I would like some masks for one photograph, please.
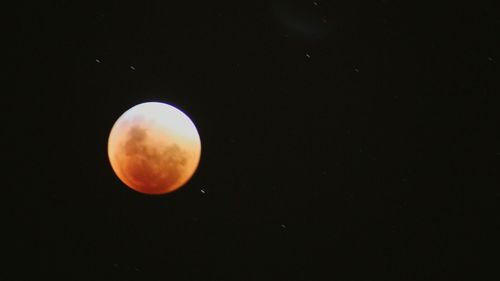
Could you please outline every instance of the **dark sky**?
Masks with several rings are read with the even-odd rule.
[[[14,100],[3,106],[8,117],[7,158],[11,165],[5,185],[14,192],[8,214],[13,224],[12,238],[6,241],[15,248],[11,258],[20,268],[11,280],[34,280],[27,275],[75,280],[306,280],[455,280],[460,277],[477,278],[477,272],[490,274],[499,261],[496,243],[500,234],[500,125],[500,29],[499,4],[475,2],[444,4],[404,3],[400,1],[206,1],[202,3],[187,1],[60,1],[25,3],[11,13],[15,16],[13,48]],[[162,101],[180,108],[190,116],[198,128],[202,142],[201,164],[191,181],[177,192],[161,196],[147,196],[130,190],[114,175],[107,158],[107,139],[113,123],[126,109],[145,101]]]

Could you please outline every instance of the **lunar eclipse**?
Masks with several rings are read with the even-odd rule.
[[[112,168],[120,180],[133,190],[146,194],[165,194],[176,190],[186,184],[193,175],[199,164],[201,152],[201,141],[197,130],[194,124],[188,116],[178,109],[168,104],[157,102],[146,102],[132,107],[120,116],[111,129],[108,142],[108,155]]]

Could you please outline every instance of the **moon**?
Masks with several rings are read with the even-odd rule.
[[[201,153],[201,141],[197,130],[194,124],[188,116],[180,110],[168,104],[159,102],[146,102],[134,106],[122,114],[113,125],[108,140],[108,157],[113,170],[121,181],[130,188],[140,193],[156,195],[168,193],[177,190],[188,182],[198,167]]]

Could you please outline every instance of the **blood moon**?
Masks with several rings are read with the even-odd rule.
[[[197,129],[189,117],[178,109],[168,104],[157,102],[146,102],[134,106],[122,114],[116,121],[111,130],[108,141],[108,155],[112,168],[121,181],[134,190],[146,194],[162,194],[174,191],[182,186],[191,178],[198,166],[201,153],[201,142]]]

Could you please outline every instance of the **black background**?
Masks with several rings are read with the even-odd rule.
[[[14,250],[9,256],[16,266],[13,276],[4,280],[26,280],[28,275],[75,280],[453,280],[459,277],[476,278],[483,273],[494,280],[499,261],[496,244],[499,236],[500,122],[499,47],[500,21],[498,5],[482,2],[443,4],[403,3],[388,1],[228,1],[152,1],[51,2],[23,3],[13,12],[15,36],[10,57],[14,59],[12,101],[5,100],[7,162],[10,168],[4,186],[15,194],[7,198],[12,237],[5,240]],[[145,101],[162,101],[180,108],[192,118],[202,138],[202,158],[196,174],[188,184],[176,192],[162,196],[144,196],[125,187],[114,174],[107,159],[107,138],[114,121],[128,108]]]

